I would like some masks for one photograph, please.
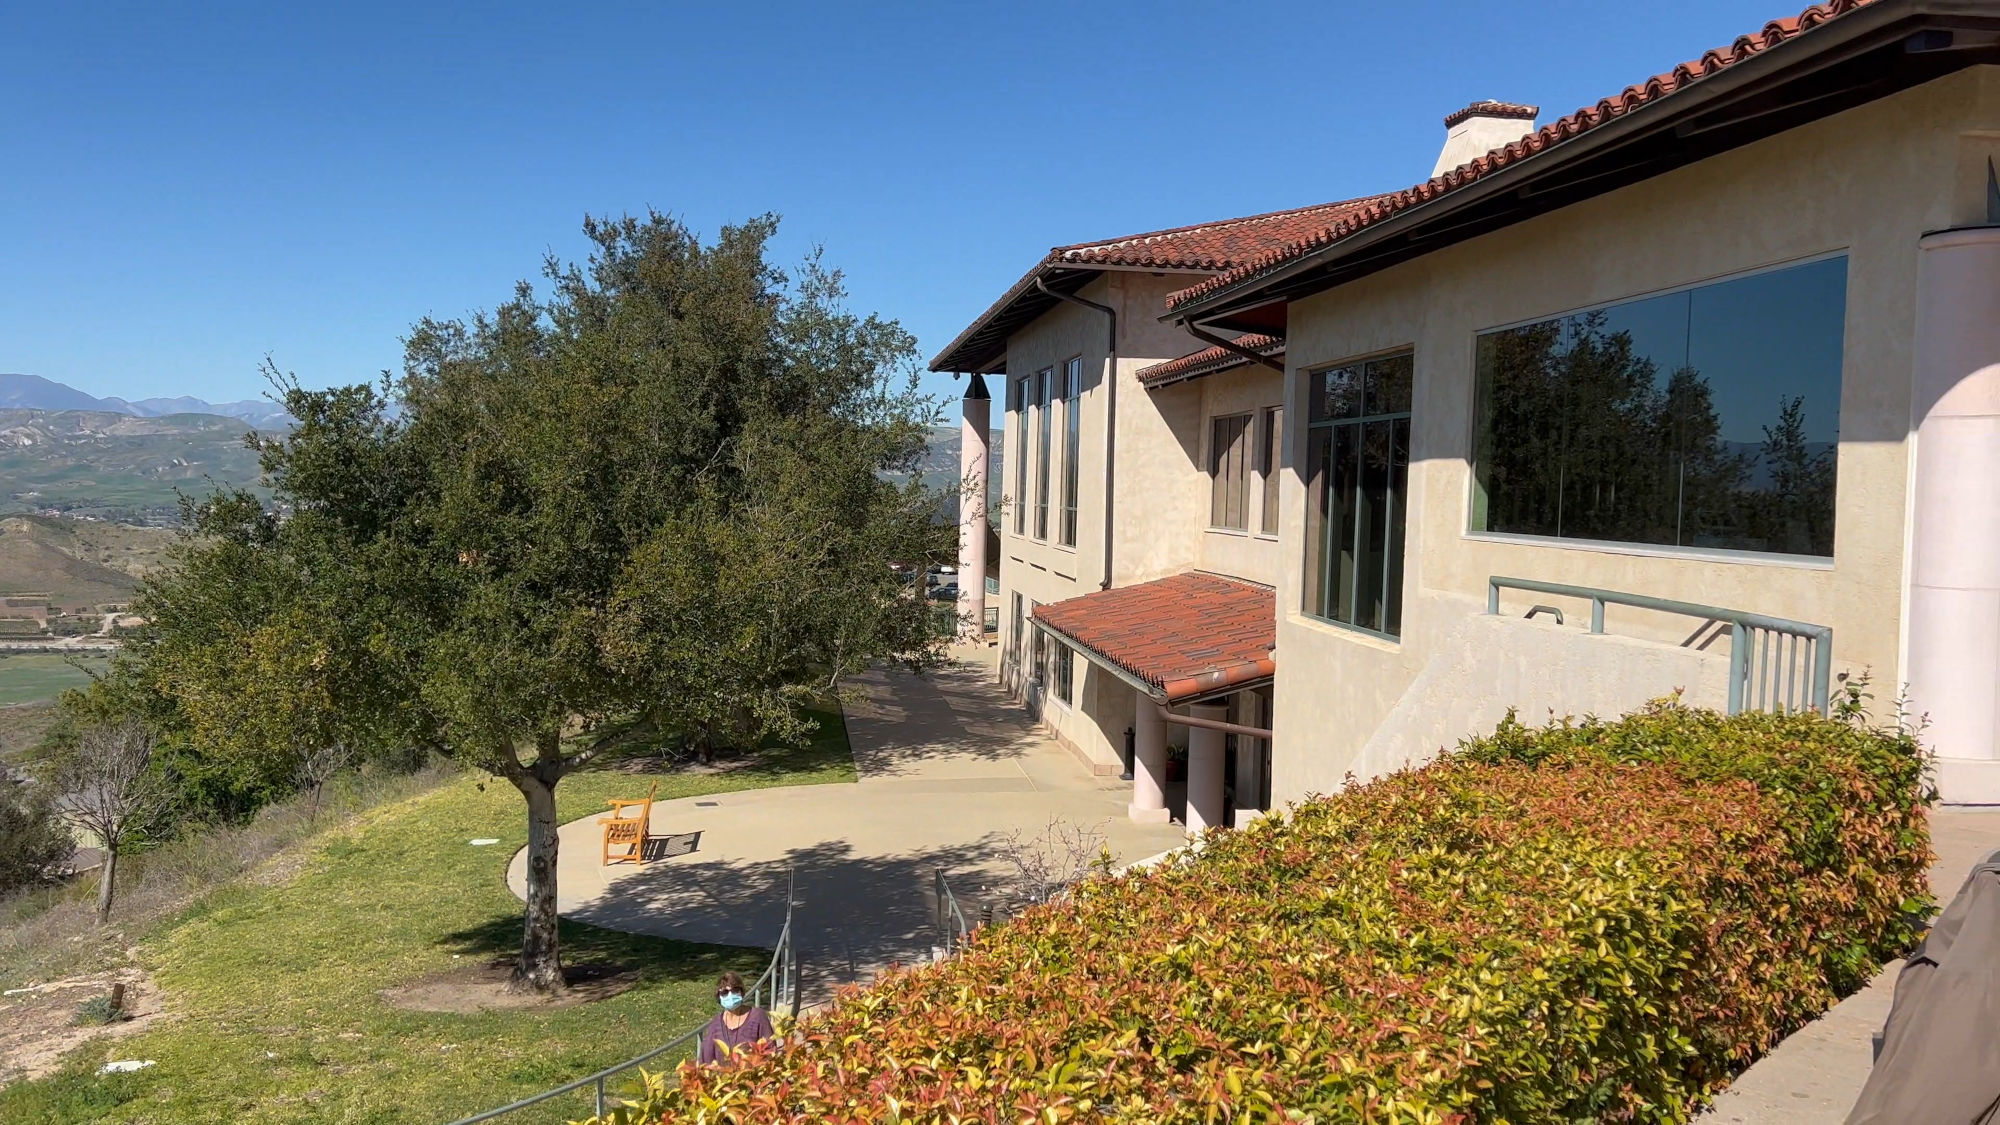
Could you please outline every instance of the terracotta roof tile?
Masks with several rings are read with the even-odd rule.
[[[1329,245],[1418,205],[1426,203],[1508,166],[1542,153],[1598,126],[1660,100],[1703,79],[1871,3],[1876,0],[1833,0],[1807,8],[1797,17],[1769,22],[1759,33],[1739,37],[1731,46],[1718,48],[1555,121],[1525,137],[1413,187],[1379,196],[1287,245],[1170,295],[1166,303],[1170,310],[1204,296],[1246,282],[1261,273]]]
[[[1249,261],[1263,253],[1282,247],[1362,208],[1379,197],[1372,196],[1162,230],[1097,242],[1081,243],[1052,248],[1043,265],[1107,265],[1143,268],[1224,270]]]
[[[1474,116],[1532,120],[1539,114],[1539,107],[1528,105],[1487,100],[1480,100],[1446,116],[1443,120],[1448,129]]]
[[[933,359],[932,370],[946,370],[962,350],[985,326],[1034,293],[1036,280],[1065,269],[1086,270],[1103,267],[1218,271],[1241,265],[1293,243],[1378,199],[1372,196],[1119,237],[1114,239],[1055,247],[979,316]]]
[[[1236,352],[1216,346],[1172,360],[1142,368],[1136,374],[1140,383],[1150,388],[1180,382],[1225,370],[1251,362]],[[1281,337],[1252,333],[1237,337],[1233,342],[1239,347],[1267,355],[1283,355],[1285,341]]]
[[[1270,587],[1201,572],[1189,572],[1146,583],[1100,591],[1036,607],[1033,618],[1093,654],[1153,687],[1155,697],[1169,703],[1274,675],[1275,593]]]

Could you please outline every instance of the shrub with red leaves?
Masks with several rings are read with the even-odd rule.
[[[1076,896],[982,931],[963,956],[849,991],[781,1046],[768,1046],[738,1064],[651,1076],[625,1121],[702,1123],[1427,1122],[1678,1121],[1738,1069],[1905,948],[1928,909],[1922,756],[1909,736],[1811,716],[1720,716],[1662,704],[1619,721],[1502,728],[1431,765],[1303,803],[1241,831],[1211,833],[1201,853],[1154,870],[1086,883]]]

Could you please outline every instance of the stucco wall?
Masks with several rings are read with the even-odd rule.
[[[1138,369],[1197,350],[1198,342],[1157,322],[1166,294],[1191,283],[1191,275],[1109,272],[1085,286],[1078,296],[1116,309],[1119,332],[1113,583],[1122,586],[1187,570],[1199,560],[1198,518],[1205,517],[1206,492],[1183,448],[1201,425],[1198,400],[1184,409],[1158,409],[1135,379]],[[1094,310],[1063,302],[1008,339],[1008,380],[1082,357],[1084,374],[1079,437],[1078,531],[1074,547],[1059,546],[1061,415],[1052,414],[1051,450],[1059,468],[1051,474],[1049,534],[1045,542],[1034,537],[1034,473],[1029,472],[1025,533],[1014,533],[1017,423],[995,377],[996,425],[1004,426],[1002,487],[1004,496],[999,564],[1003,678],[1012,689],[1025,687],[1013,670],[1012,596],[1017,592],[1037,604],[1047,604],[1098,590],[1104,574],[1104,503],[1107,317]],[[1046,728],[1095,767],[1119,762],[1131,708],[1128,689],[1078,656],[1074,705],[1036,704]]]
[[[1305,427],[1287,425],[1283,503],[1274,799],[1335,788],[1426,666],[1451,659],[1468,615],[1482,610],[1488,575],[1514,575],[1724,606],[1832,625],[1837,669],[1870,669],[1878,702],[1894,698],[1901,670],[1910,383],[1917,238],[1960,219],[1966,203],[1965,145],[1983,152],[2000,126],[2000,87],[1991,68],[1977,68],[1442,251],[1291,305],[1287,418],[1302,418],[1302,372],[1372,352],[1414,348],[1415,382],[1404,636],[1395,644],[1307,618],[1300,612],[1305,496],[1300,475]],[[1476,332],[1834,252],[1848,255],[1835,547],[1832,561],[1758,561],[1680,550],[1520,541],[1467,533]],[[1678,640],[1695,626],[1612,611],[1612,630]],[[1559,695],[1548,681],[1527,677],[1506,683],[1525,715],[1540,714]],[[1516,631],[1484,638],[1501,650],[1537,633]],[[1612,711],[1614,691],[1601,706],[1586,694],[1564,706]]]

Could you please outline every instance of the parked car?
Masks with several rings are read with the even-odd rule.
[[[929,596],[933,601],[945,602],[956,601],[959,594],[959,587],[954,583],[936,586],[930,591]]]

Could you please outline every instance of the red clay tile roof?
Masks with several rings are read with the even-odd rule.
[[[1216,346],[1180,358],[1142,368],[1137,373],[1138,382],[1150,388],[1185,381],[1226,370],[1251,362],[1236,352]],[[1269,356],[1282,355],[1285,349],[1284,338],[1253,333],[1237,337],[1233,342],[1239,347]]]
[[[1218,271],[1238,266],[1290,245],[1377,200],[1372,196],[1131,235],[1114,239],[1055,247],[958,335],[932,362],[931,370],[961,369],[950,365],[962,358],[959,354],[987,324],[1036,293],[1035,281],[1065,269],[1088,270],[1105,267]]]
[[[1152,686],[1155,698],[1169,703],[1274,676],[1275,592],[1269,587],[1201,572],[1189,572],[1150,582],[1095,592],[1035,608],[1033,618],[1092,654]]]
[[[1448,129],[1474,116],[1532,120],[1539,114],[1539,107],[1491,100],[1480,100],[1444,117],[1444,123]]]
[[[1099,242],[1075,244],[1053,248],[1043,264],[1107,265],[1144,268],[1222,270],[1241,265],[1268,251],[1282,248],[1354,212],[1379,197],[1372,196],[1158,231]]]
[[[1247,282],[1263,272],[1323,248],[1419,204],[1426,203],[1510,165],[1540,154],[1600,125],[1655,102],[1727,68],[1869,4],[1877,0],[1829,0],[1788,19],[1771,21],[1758,34],[1741,36],[1729,47],[1712,49],[1701,56],[1557,120],[1523,138],[1411,188],[1378,196],[1292,243],[1168,296],[1169,311],[1205,296]]]

